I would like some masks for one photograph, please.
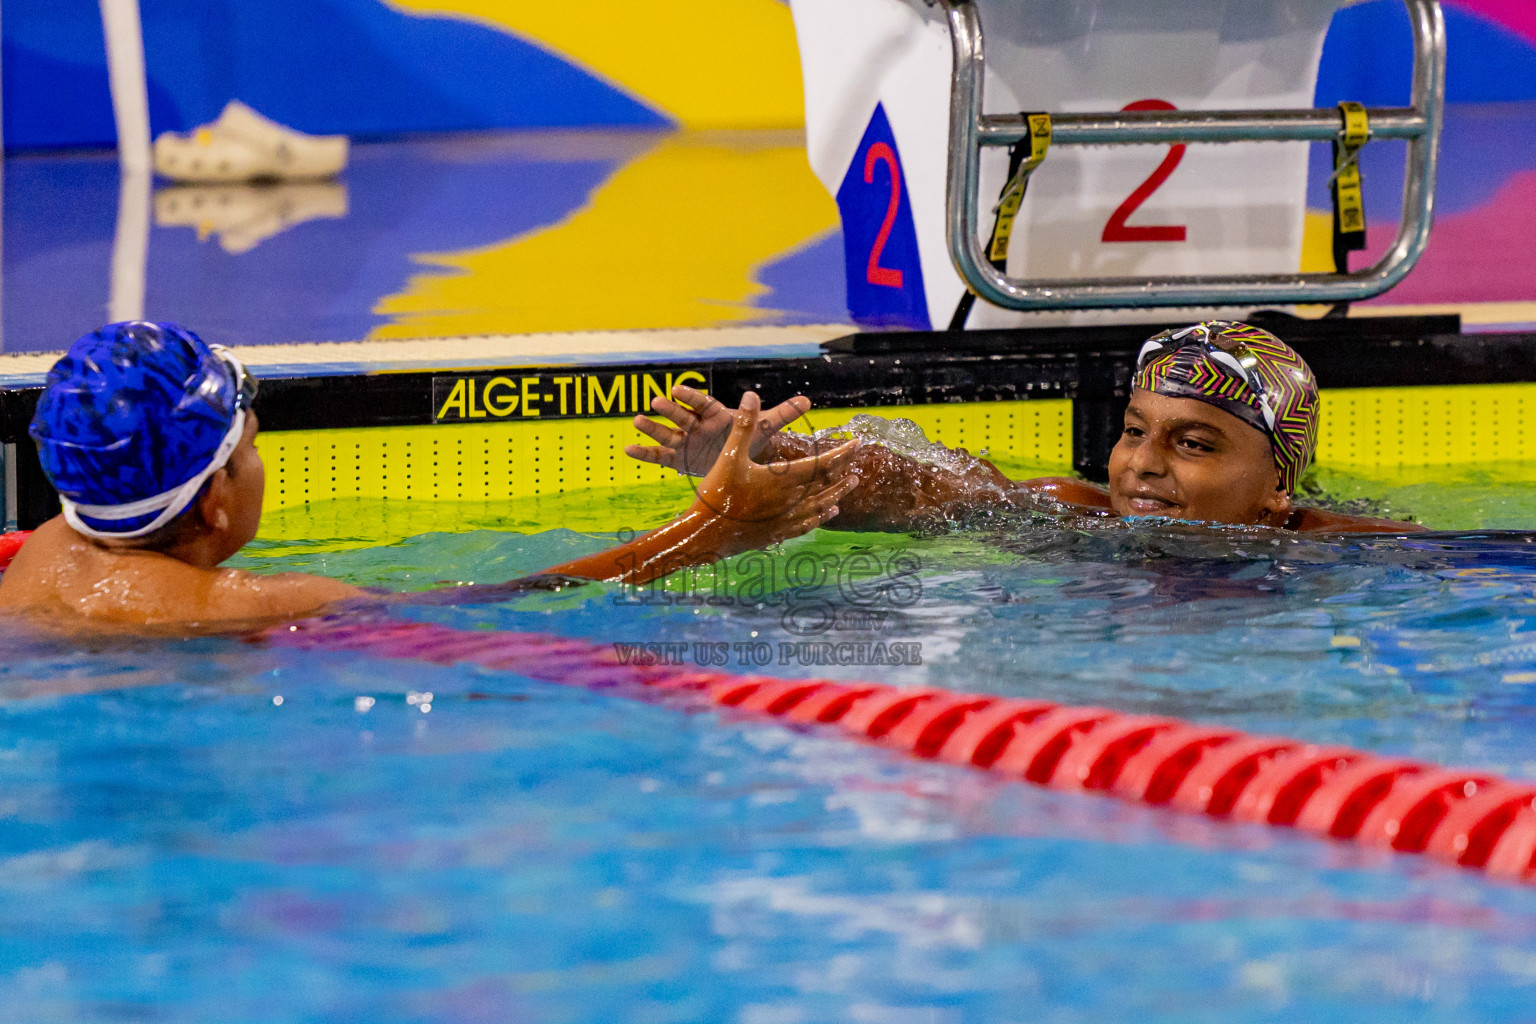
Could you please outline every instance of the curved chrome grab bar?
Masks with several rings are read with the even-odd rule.
[[[962,280],[985,301],[1010,310],[1035,310],[1356,302],[1381,294],[1402,282],[1427,248],[1433,220],[1444,103],[1447,53],[1444,17],[1438,0],[1405,0],[1411,16],[1415,50],[1412,107],[1370,111],[1373,138],[1406,139],[1409,144],[1402,221],[1394,245],[1372,269],[1351,273],[1030,280],[1011,279],[987,261],[980,235],[979,173],[982,146],[1011,146],[1026,131],[1021,116],[990,116],[983,114],[984,38],[975,0],[927,0],[945,9],[954,51],[947,199],[947,235],[950,255]],[[1339,134],[1341,122],[1336,110],[1251,110],[1237,111],[1128,112],[1055,116],[1053,145],[1212,143],[1246,141],[1329,141]]]

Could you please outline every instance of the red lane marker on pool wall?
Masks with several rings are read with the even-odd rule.
[[[0,534],[0,571],[4,571],[9,565],[26,541],[31,535],[31,531],[14,531]]]
[[[672,702],[807,725],[830,725],[855,738],[900,750],[918,758],[943,760],[1058,789],[1092,792],[1214,817],[1302,829],[1340,840],[1427,856],[1503,878],[1536,884],[1536,784],[1515,783],[1484,772],[1444,770],[1424,763],[1115,711],[881,684],[782,679],[621,663],[611,648],[552,636],[467,631],[426,623],[316,621],[274,628],[259,639],[285,646],[505,669],[541,681],[592,688],[615,688]]]

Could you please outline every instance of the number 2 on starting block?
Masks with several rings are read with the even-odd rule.
[[[931,330],[911,203],[897,144],[883,106],[877,106],[837,195],[843,227],[850,313],[857,324]]]

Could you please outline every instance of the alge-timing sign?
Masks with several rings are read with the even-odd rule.
[[[708,393],[711,387],[707,369],[583,373],[575,369],[550,372],[521,373],[516,371],[456,376],[438,376],[433,379],[433,422],[442,423],[496,420],[603,417],[650,412],[650,400],[657,396],[669,397],[673,385],[686,385]]]

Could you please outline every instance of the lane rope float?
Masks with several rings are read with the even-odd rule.
[[[13,531],[5,533],[0,533],[0,572],[4,571],[10,564],[25,542],[31,535],[31,531]]]
[[[469,664],[511,672],[540,681],[620,693],[693,708],[716,708],[802,726],[822,726],[917,757],[985,770],[1010,779],[1242,822],[1293,828],[1362,846],[1419,854],[1504,879],[1536,884],[1536,785],[1477,771],[1448,770],[1429,763],[1191,723],[1171,718],[927,688],[740,675],[658,664],[623,663],[613,648],[554,636],[460,630],[428,623],[320,619],[274,628],[254,640],[285,647],[408,659],[442,665]]]

